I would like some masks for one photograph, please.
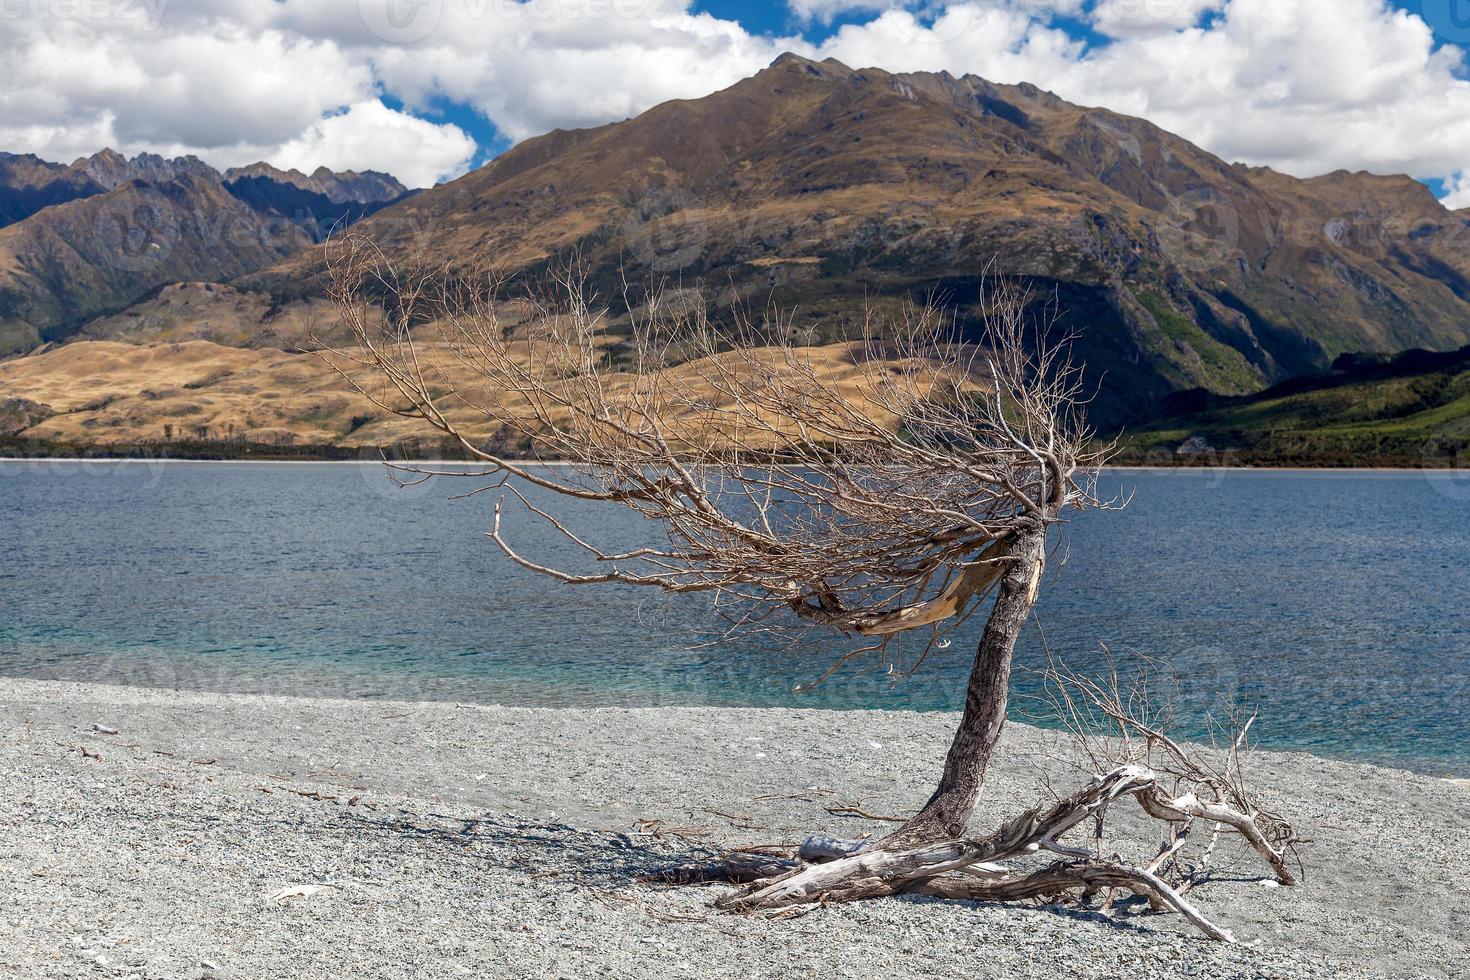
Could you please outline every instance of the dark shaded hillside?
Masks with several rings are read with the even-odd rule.
[[[341,230],[401,198],[406,192],[401,192],[389,200],[362,202],[350,199],[334,200],[325,194],[263,176],[242,176],[225,181],[228,192],[258,213],[286,220],[300,228],[315,242],[321,242],[335,230]]]
[[[105,188],[86,175],[32,156],[0,153],[0,228],[20,221],[46,207],[103,192]]]
[[[891,73],[785,56],[764,72],[701,100],[668,102],[623,123],[530,139],[479,171],[383,210],[362,225],[386,245],[451,263],[489,250],[510,267],[533,271],[576,251],[605,295],[619,296],[623,276],[703,287],[710,302],[776,303],[833,337],[859,329],[862,308],[947,290],[963,320],[975,320],[978,276],[985,267],[1032,285],[1039,302],[1060,299],[1066,327],[1082,332],[1081,351],[1106,388],[1094,411],[1106,425],[1146,413],[1171,392],[1199,387],[1227,395],[1251,392],[1293,375],[1324,370],[1343,351],[1457,347],[1470,340],[1470,221],[1443,208],[1427,189],[1409,178],[1340,173],[1306,181],[1222,161],[1144,121],[1073,105],[1031,85],[997,86],[975,77]],[[304,254],[244,280],[285,299],[319,290],[320,255]]]
[[[381,204],[399,199],[409,193],[409,189],[389,174],[371,170],[362,172],[349,171],[335,172],[320,166],[309,175],[297,170],[284,170],[259,162],[248,166],[228,169],[222,177],[227,186],[247,178],[288,186],[323,196],[333,203]]]

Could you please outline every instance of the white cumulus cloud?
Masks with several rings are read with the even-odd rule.
[[[446,0],[420,25],[398,20],[409,43],[381,45],[370,54],[382,84],[412,105],[438,97],[472,105],[514,141],[555,128],[597,125],[631,116],[668,99],[699,97],[749,76],[789,48],[810,49],[802,41],[754,36],[734,22],[688,11],[689,3],[652,0]],[[431,21],[434,29],[418,37]]]
[[[971,2],[946,5],[940,13],[922,18],[907,9],[893,8],[863,24],[846,24],[819,46],[817,57],[833,57],[853,67],[877,66],[894,71],[946,71],[979,74],[996,83],[1034,82],[1048,88],[1036,79],[1053,79],[1083,56],[1084,45],[1022,3]]]
[[[1110,43],[1085,48],[1069,39],[1041,7],[974,0],[947,5],[945,15],[924,25],[889,12],[865,24],[845,26],[820,46],[820,53],[852,62],[977,74],[997,82],[1031,81],[1069,100],[1142,116],[1224,157],[1308,177],[1343,167],[1438,178],[1464,169],[1470,158],[1470,83],[1464,79],[1464,51],[1452,45],[1439,45],[1426,21],[1383,0],[1220,0],[1173,5],[1175,0],[1102,0],[1088,5],[1081,14],[1120,36]]]
[[[1437,39],[1422,17],[1377,0],[786,0],[792,19],[819,40],[753,34],[739,23],[698,11],[690,0],[14,0],[0,1],[0,148],[67,160],[109,144],[122,151],[192,152],[221,167],[254,161],[342,166],[388,170],[415,184],[459,172],[472,157],[467,136],[433,111],[450,102],[480,114],[511,142],[557,127],[593,126],[631,116],[667,99],[699,97],[754,73],[784,50],[864,67],[973,73],[998,82],[1030,81],[1075,102],[1143,116],[1225,157],[1305,176],[1344,167],[1445,178],[1470,166],[1470,90],[1462,49]],[[1106,41],[1085,44],[1070,27],[1081,20]]]
[[[308,172],[320,165],[336,171],[374,169],[389,172],[411,187],[429,186],[442,179],[461,175],[477,148],[473,140],[456,126],[436,124],[386,107],[380,100],[370,100],[355,104],[343,112],[320,120],[272,153],[270,162],[282,168],[293,168]]]
[[[1091,20],[1095,28],[1108,36],[1122,38],[1174,31],[1196,26],[1207,13],[1216,12],[1225,5],[1226,0],[1099,0],[1092,9]]]
[[[958,5],[937,0],[787,0],[788,9],[800,20],[827,23],[839,15],[854,14],[881,14],[887,12],[906,12],[922,24],[943,16],[947,8]],[[1089,0],[990,0],[985,6],[1049,15],[1071,15],[1081,11]],[[1180,0],[1159,0],[1159,2],[1180,2]]]
[[[789,0],[788,7],[797,17],[804,21],[829,22],[837,15],[851,13],[876,13],[897,7],[908,6],[894,0]]]
[[[315,141],[327,149],[350,143],[348,133],[374,126],[385,136],[376,152],[359,155],[400,169],[408,180],[406,139],[416,140],[423,157],[411,166],[414,181],[463,170],[474,152],[459,128],[420,120],[410,129],[402,116],[391,140],[383,127],[395,114],[376,101],[382,90],[368,53],[324,32],[307,32],[291,25],[291,6],[268,0],[243,0],[228,4],[207,0],[106,0],[97,4],[67,0],[9,0],[0,12],[0,148],[65,162],[109,146],[127,154],[149,151],[173,155],[192,153],[221,168],[263,159],[278,164],[292,148]]]
[[[1452,209],[1470,208],[1470,171],[1460,171],[1446,181],[1447,196],[1443,199],[1446,206]]]

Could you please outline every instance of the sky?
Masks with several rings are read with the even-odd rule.
[[[700,97],[751,75],[786,51],[861,67],[977,74],[999,84],[1029,81],[1070,101],[1142,116],[1223,157],[1306,177],[1342,168],[1415,175],[1456,208],[1470,205],[1470,0],[757,0],[0,0],[0,148],[65,163],[101,149],[197,156],[220,168],[264,160],[280,167],[384,170],[415,187],[457,177],[524,139],[558,127],[592,126],[628,117],[667,99]]]

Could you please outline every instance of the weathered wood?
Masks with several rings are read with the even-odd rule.
[[[1006,568],[969,675],[963,714],[949,749],[938,787],[918,813],[884,841],[884,846],[901,846],[927,840],[963,837],[978,800],[985,776],[1004,724],[1010,672],[1016,641],[1035,604],[1044,562],[1045,530],[1038,529],[1016,535],[995,557]]]
[[[813,835],[804,840],[798,851],[798,857],[805,862],[812,863],[850,857],[872,843],[866,840],[843,840],[820,835]]]
[[[719,882],[744,883],[767,879],[800,868],[798,861],[750,852],[735,852],[719,860],[683,864],[643,875],[640,880],[653,883],[672,885],[695,885]]]
[[[1271,867],[1280,883],[1286,885],[1298,885],[1298,878],[1289,865],[1286,855],[1269,843],[1252,816],[1220,803],[1203,802],[1192,792],[1171,799],[1156,788],[1152,792],[1140,794],[1138,798],[1145,811],[1155,818],[1169,820],[1184,820],[1191,817],[1199,818],[1228,826],[1240,833]]]
[[[1092,892],[1107,888],[1123,888],[1145,896],[1175,911],[1210,938],[1226,942],[1236,941],[1231,933],[1210,921],[1194,906],[1152,872],[1112,862],[1094,862],[1074,865],[1060,862],[1028,875],[991,880],[973,876],[944,876],[916,883],[906,892],[949,899],[997,902],[1014,902],[1076,890]]]
[[[1233,935],[1206,917],[1157,871],[1182,845],[1190,819],[1213,819],[1246,835],[1274,868],[1281,857],[1248,816],[1222,804],[1201,802],[1192,793],[1170,798],[1158,788],[1158,775],[1142,765],[1124,765],[1052,804],[1037,804],[981,838],[955,838],[902,848],[884,840],[871,845],[812,837],[803,847],[803,858],[822,861],[795,866],[784,863],[776,873],[716,902],[721,909],[737,912],[775,912],[806,904],[850,901],[910,893],[957,899],[1008,902],[1078,891],[1088,896],[1101,890],[1124,889],[1147,898],[1156,909],[1176,911],[1208,937],[1233,943]],[[1082,847],[1060,844],[1060,838],[1090,819],[1099,819],[1111,802],[1125,796],[1136,796],[1147,812],[1174,825],[1173,838],[1146,867],[1135,867]],[[1030,874],[1013,873],[1000,862],[1046,848],[1069,857]]]

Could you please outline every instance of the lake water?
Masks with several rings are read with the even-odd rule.
[[[492,499],[449,500],[452,484],[396,490],[378,465],[0,461],[0,674],[185,688],[369,698],[420,698],[530,705],[723,705],[943,709],[958,708],[978,624],[906,681],[853,667],[803,695],[792,688],[821,674],[835,649],[776,655],[729,644],[709,648],[689,640],[711,621],[704,600],[655,598],[629,588],[563,587],[511,566],[485,537]],[[1105,670],[1104,642],[1126,670],[1145,656],[1167,664],[1179,677],[1176,730],[1193,735],[1225,703],[1260,712],[1253,731],[1259,744],[1470,777],[1470,478],[1455,474],[1111,471],[1104,486],[1135,493],[1125,512],[1084,514],[1069,531],[1066,564],[1053,568],[1018,657],[1023,668],[1044,664],[1044,648],[1083,671]],[[620,510],[576,508],[571,518],[622,543],[653,530]],[[529,555],[556,549],[528,523],[507,529]],[[1016,678],[1016,714],[1030,716],[1037,680],[1022,670]]]

